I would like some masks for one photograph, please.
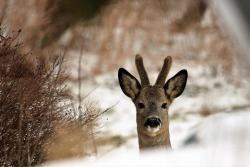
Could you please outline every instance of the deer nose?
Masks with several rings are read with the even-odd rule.
[[[161,119],[158,117],[151,117],[147,118],[144,124],[144,127],[156,128],[161,126]]]

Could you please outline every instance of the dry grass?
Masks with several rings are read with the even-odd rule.
[[[85,26],[78,24],[70,31],[71,37],[67,44],[75,43],[82,44],[84,53],[93,56],[96,61],[91,74],[98,74],[116,69],[122,64],[131,63],[129,60],[133,60],[135,54],[139,53],[153,62],[148,65],[148,68],[155,69],[160,68],[163,57],[168,55],[172,56],[177,64],[185,64],[193,66],[193,64],[203,64],[207,66],[213,66],[219,64],[216,68],[217,73],[228,73],[232,74],[233,69],[233,65],[238,54],[234,46],[227,33],[222,31],[218,26],[218,21],[212,10],[201,0],[190,0],[181,2],[172,0],[163,1],[163,0],[152,1],[148,0],[137,0],[133,1],[120,1],[105,8],[98,23],[90,24]]]
[[[83,141],[89,141],[89,134],[93,134],[93,124],[98,115],[94,106],[89,106],[80,110],[79,108],[73,111],[65,103],[69,98],[68,92],[64,89],[66,77],[61,71],[61,67],[62,61],[57,60],[50,65],[42,59],[34,58],[34,54],[30,59],[30,54],[24,55],[19,52],[20,45],[16,41],[17,37],[3,36],[1,33],[0,38],[0,142],[0,164],[4,166],[31,166],[42,163],[47,160],[58,158],[60,155],[47,154],[45,147],[49,144],[53,146],[59,140],[67,140],[69,135],[78,137]],[[79,143],[78,140],[72,143],[72,148],[77,147],[84,147],[86,143]],[[62,138],[62,134],[65,134],[65,129],[69,129],[67,135]],[[76,130],[81,129],[79,134]],[[64,152],[68,151],[66,147]],[[62,132],[62,127],[65,128]],[[80,154],[74,154],[75,156]]]
[[[94,18],[98,14],[99,14],[102,8],[103,7],[110,3],[110,0],[70,0],[72,1],[64,0],[21,0],[13,2],[6,0],[0,0],[0,23],[8,29],[6,29],[9,33],[18,29],[22,29],[22,33],[20,37],[22,38],[26,45],[22,49],[26,51],[37,49],[39,50],[47,47],[51,48],[50,45],[56,43],[63,33],[70,28],[74,27],[77,22],[86,22]],[[60,47],[57,44],[56,47]]]
[[[135,54],[139,53],[153,61],[152,69],[160,68],[162,57],[170,55],[178,62],[205,64],[209,66],[216,64],[220,64],[218,71],[226,72],[230,73],[234,72],[232,68],[238,54],[233,44],[226,33],[220,30],[218,26],[218,21],[216,17],[205,0],[189,0],[185,1],[165,0],[137,0],[133,1],[117,0],[95,0],[90,2],[86,0],[74,0],[69,2],[64,0],[44,1],[21,0],[13,3],[4,3],[6,0],[0,0],[2,8],[7,4],[8,9],[4,15],[3,24],[11,29],[23,28],[22,39],[27,44],[24,50],[28,51],[31,49],[40,53],[54,52],[58,53],[65,47],[72,51],[83,49],[83,54],[93,56],[96,61],[91,70],[91,75],[114,70],[120,65],[125,63],[129,57],[134,57]],[[66,31],[67,40],[63,40]]]
[[[67,96],[63,88],[65,77],[60,73],[61,59],[49,59],[61,52],[62,48],[77,53],[79,49],[83,55],[92,56],[96,61],[89,73],[79,73],[78,79],[86,75],[91,76],[116,69],[128,60],[132,60],[138,52],[152,61],[146,66],[153,69],[160,68],[164,56],[171,55],[175,60],[176,64],[194,65],[201,64],[216,67],[218,71],[222,68],[232,75],[232,68],[237,53],[227,34],[219,29],[216,18],[209,8],[200,0],[188,0],[184,2],[172,0],[136,0],[132,1],[120,0],[106,7],[108,0],[94,0],[89,7],[88,0],[56,0],[52,1],[46,0],[20,0],[16,1],[0,0],[0,23],[9,32],[21,28],[22,32],[18,37],[26,44],[21,47],[15,41],[16,37],[1,37],[0,60],[0,126],[1,138],[0,163],[5,165],[20,166],[34,165],[44,161],[89,154],[89,148],[84,147],[93,141],[93,124],[86,125],[86,120],[91,120],[96,114],[74,117],[80,113],[87,113],[91,111],[76,107],[75,111],[68,111],[70,107],[63,105]],[[209,109],[205,108],[203,115],[211,114]],[[203,23],[205,16],[209,18],[207,22]],[[90,148],[91,152],[97,152],[95,148]],[[22,53],[29,53],[31,49],[34,55]],[[62,147],[67,144],[71,147]],[[69,141],[68,136],[73,136]],[[53,60],[51,64],[47,62]],[[81,70],[85,70],[83,65]],[[72,116],[72,112],[77,114]],[[93,142],[91,146],[96,146]],[[96,111],[95,107],[91,108]]]
[[[56,160],[68,158],[77,158],[89,155],[89,154],[93,153],[91,152],[88,154],[89,149],[92,149],[92,143],[89,143],[91,139],[89,136],[90,135],[88,130],[84,128],[80,127],[76,125],[72,125],[64,127],[56,128],[55,134],[51,140],[53,141],[46,145],[44,149],[45,149],[47,160]],[[85,147],[87,146],[91,147],[90,148]]]
[[[57,104],[62,101],[66,95],[61,86],[63,79],[60,74],[56,74],[55,67],[51,69],[47,69],[43,61],[31,62],[27,61],[28,55],[22,55],[18,53],[19,44],[15,43],[15,38],[11,37],[5,37],[1,35],[0,52],[0,101],[1,143],[1,163],[5,166],[27,166],[34,165],[43,161],[44,161],[44,157],[42,153],[42,147],[45,141],[53,132],[53,127],[56,122],[60,120],[62,110]]]
[[[80,116],[78,119],[71,121],[66,124],[57,125],[55,129],[55,133],[52,137],[48,139],[48,143],[44,146],[44,151],[46,155],[46,160],[55,160],[69,158],[77,158],[91,155],[96,153],[95,139],[92,137],[95,135],[93,131],[95,124],[92,119],[93,119],[97,116],[96,110],[93,110],[91,114],[87,116],[83,117],[91,120],[82,120]],[[90,108],[94,109],[93,107]]]

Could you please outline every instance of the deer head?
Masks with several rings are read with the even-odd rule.
[[[187,71],[184,69],[180,71],[165,83],[166,78],[169,72],[172,62],[172,58],[169,56],[165,58],[163,66],[154,85],[150,85],[150,83],[145,69],[143,63],[142,56],[136,55],[135,61],[138,72],[140,77],[141,83],[132,75],[126,70],[122,68],[119,69],[118,74],[119,83],[122,90],[124,94],[131,98],[136,107],[136,113],[137,129],[139,145],[140,149],[148,148],[165,147],[171,147],[169,133],[169,126],[168,111],[169,107],[175,98],[181,95],[185,88],[188,75]]]

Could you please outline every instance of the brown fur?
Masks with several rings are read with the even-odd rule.
[[[136,78],[124,69],[123,68],[119,69],[118,76],[120,85],[122,90],[127,96],[131,98],[135,105],[137,114],[136,113],[137,129],[139,146],[140,150],[158,148],[171,148],[169,133],[169,126],[168,109],[174,98],[178,97],[184,91],[188,75],[186,70],[182,70],[175,75],[175,76],[171,78],[165,83],[165,80],[169,71],[171,65],[172,59],[171,57],[166,58],[162,69],[157,79],[158,81],[154,86],[150,85],[147,79],[147,75],[143,65],[142,58],[137,55],[136,58],[136,63],[139,74],[141,79],[145,80],[142,85],[138,82]],[[148,121],[150,122],[148,125]],[[157,121],[154,120],[157,119]]]
[[[171,101],[167,98],[166,97],[164,89],[160,87],[154,86],[149,86],[151,87],[146,87],[142,89],[136,100],[134,101],[135,105],[139,102],[143,102],[145,104],[145,108],[144,111],[140,111],[137,106],[137,114],[136,118],[137,122],[137,127],[139,146],[140,149],[155,147],[164,147],[166,146],[170,148],[171,146],[169,136],[169,124],[168,115],[167,111],[161,109],[161,105],[164,103],[168,103],[168,107],[171,103]],[[159,116],[162,120],[162,127],[159,131],[154,134],[152,134],[148,133],[144,127],[143,127],[145,119],[151,115],[155,115]],[[151,104],[155,103],[157,107],[152,107]]]

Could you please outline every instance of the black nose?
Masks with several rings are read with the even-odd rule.
[[[144,127],[148,127],[155,128],[160,126],[161,124],[161,120],[159,118],[155,117],[150,117],[149,119],[148,117],[144,124]]]

